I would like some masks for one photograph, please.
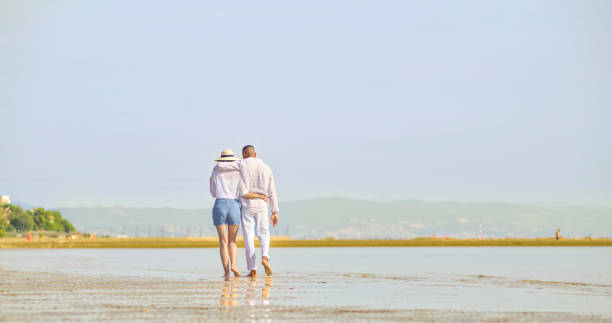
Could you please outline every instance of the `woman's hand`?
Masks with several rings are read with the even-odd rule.
[[[268,203],[268,196],[262,194],[256,193],[250,193],[250,192],[242,196],[243,198],[250,199],[261,199]]]

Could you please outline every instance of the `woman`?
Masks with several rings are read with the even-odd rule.
[[[240,277],[240,272],[236,268],[236,238],[241,219],[240,203],[238,193],[239,185],[242,185],[239,171],[215,171],[214,168],[210,180],[210,190],[212,197],[216,198],[212,213],[213,221],[218,233],[220,248],[220,256],[225,274],[224,275],[225,280],[230,280],[230,269],[236,277]],[[235,162],[237,160],[231,150],[227,149],[221,152],[221,157],[215,161],[219,162]],[[254,199],[262,199],[267,202],[267,196],[261,194],[247,193],[241,198]],[[231,269],[229,263],[231,260]]]

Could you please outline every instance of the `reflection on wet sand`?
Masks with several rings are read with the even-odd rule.
[[[272,277],[268,276],[265,279],[263,286],[261,286],[261,299],[258,301],[257,296],[259,293],[259,287],[256,279],[252,279],[247,286],[246,298],[248,306],[248,313],[251,320],[256,320],[262,322],[270,322],[270,311],[269,304],[270,288],[272,285]]]
[[[270,305],[269,299],[270,297],[270,290],[273,285],[273,278],[269,276],[264,278],[263,285],[259,284],[256,278],[245,281],[238,278],[235,278],[231,281],[224,282],[221,291],[221,298],[220,305],[226,308],[238,306],[239,304],[238,299],[238,295],[244,293],[245,295],[246,304],[251,308],[262,307],[266,307]],[[262,295],[259,299],[258,295]]]
[[[269,299],[268,301],[270,290],[271,285],[272,287],[272,281],[273,283],[272,277],[269,276],[265,278],[265,285],[262,289],[262,303],[264,299],[267,302],[266,305],[269,305]]]
[[[226,281],[222,289],[221,300],[221,305],[226,307],[237,306],[238,304],[236,297],[237,298],[236,290],[238,286],[237,279],[235,277],[233,281]]]
[[[258,283],[256,279],[249,280],[246,290],[246,302],[249,307],[255,307],[259,305],[264,306],[269,306],[270,288],[272,285],[272,277],[268,276],[264,279],[264,284],[260,287],[258,287]],[[261,299],[258,299],[259,291],[261,287]]]

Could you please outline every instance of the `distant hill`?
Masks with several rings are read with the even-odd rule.
[[[583,237],[590,234],[594,237],[612,237],[612,208],[584,207],[551,207],[496,203],[431,202],[413,200],[406,200],[390,202],[379,202],[334,198],[328,198],[281,203],[281,224],[271,232],[275,235],[288,235],[294,238],[410,238],[435,235],[442,236],[446,235],[463,238],[477,237],[482,224],[484,237],[538,237],[553,236],[558,227],[563,235],[570,237]],[[59,211],[81,231],[102,234],[141,236],[185,236],[216,235],[212,222],[210,209],[142,208],[112,207],[92,207],[88,208],[60,208]]]
[[[315,235],[319,232],[324,232],[333,237],[389,238],[412,237],[438,235],[447,235],[459,237],[477,237],[482,223],[484,236],[503,237],[533,237],[552,236],[557,228],[562,228],[562,234],[574,236],[584,236],[590,234],[594,236],[609,236],[612,228],[612,209],[607,209],[584,207],[551,207],[529,206],[501,203],[428,202],[415,200],[408,200],[392,202],[376,202],[339,199],[321,199],[287,204],[286,213],[292,216],[288,220],[292,227],[301,229],[306,236]]]

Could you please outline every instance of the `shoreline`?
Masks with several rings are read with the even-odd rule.
[[[612,247],[612,239],[605,238],[593,239],[568,239],[556,240],[552,238],[517,239],[506,238],[481,240],[475,239],[442,239],[422,238],[398,240],[350,240],[330,239],[292,240],[285,237],[271,238],[271,247],[276,248],[347,247]],[[185,237],[183,238],[98,238],[94,240],[86,238],[69,239],[59,238],[38,238],[28,241],[24,238],[0,238],[0,249],[39,248],[179,248],[218,248],[219,244],[215,237]],[[237,239],[238,247],[243,247],[243,239]]]

